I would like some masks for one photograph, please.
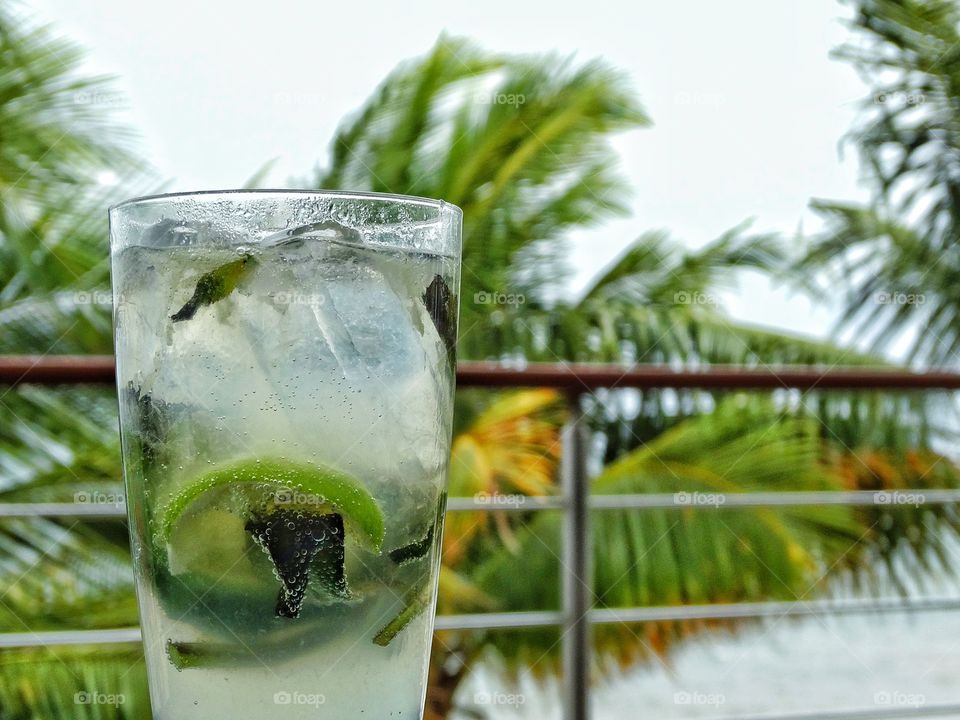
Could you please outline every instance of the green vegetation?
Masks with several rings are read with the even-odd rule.
[[[489,54],[460,39],[442,37],[424,57],[401,64],[334,136],[328,159],[301,185],[442,197],[464,208],[464,261],[459,352],[461,357],[558,361],[843,365],[882,365],[878,356],[734,322],[717,303],[688,302],[688,297],[715,297],[744,268],[780,273],[788,261],[778,240],[739,226],[695,252],[658,230],[642,234],[576,298],[565,290],[568,233],[629,210],[629,192],[616,172],[611,134],[645,127],[650,121],[623,75],[599,61],[581,64],[556,56],[516,57]],[[879,328],[875,351],[886,348],[894,329],[918,327],[915,358],[946,362],[960,338],[953,320],[960,307],[950,284],[959,217],[954,111],[960,99],[960,19],[952,2],[860,0],[854,25],[871,42],[843,53],[866,71],[877,91],[903,100],[868,104],[857,143],[875,185],[875,202],[869,207],[820,204],[831,221],[828,232],[792,270],[813,283],[828,269],[853,288],[845,323]],[[821,394],[609,390],[583,399],[597,447],[594,493],[721,493],[745,491],[933,488],[958,486],[958,468],[935,450],[948,435],[950,406],[939,397],[889,393]],[[112,92],[106,79],[81,77],[78,52],[45,28],[26,29],[10,10],[1,10],[0,35],[0,353],[110,352],[106,206],[119,198],[93,181],[102,170],[117,173],[128,196],[153,183],[101,106],[81,100]],[[960,520],[937,507],[879,506],[861,509],[840,507],[721,511],[711,506],[594,514],[595,602],[601,607],[807,598],[827,592],[839,575],[874,593],[888,591],[950,568],[944,545]],[[129,626],[137,623],[125,529],[117,524],[18,518],[0,523],[0,632]],[[121,496],[115,397],[105,389],[26,387],[0,390],[0,502],[72,500],[79,493]],[[559,527],[554,512],[453,513],[446,522],[440,604],[443,613],[558,608]],[[523,497],[555,493],[563,403],[554,392],[460,393],[450,481],[451,494]],[[1,652],[0,719],[87,717],[72,697],[88,689],[128,694],[127,703],[97,707],[98,718],[149,718],[139,651],[68,647]],[[556,632],[439,633],[435,647],[428,712],[442,718],[456,705],[456,688],[476,663],[496,655],[507,672],[529,665],[543,675],[557,667]],[[605,628],[595,634],[601,667],[629,666],[711,626],[700,623],[654,623]],[[925,293],[926,305],[882,307],[863,301],[877,291]],[[189,313],[229,292],[229,282],[210,282]],[[484,292],[523,296],[527,302],[502,305],[483,302]],[[490,96],[525,97],[522,104],[476,102]],[[403,626],[403,614],[381,632],[385,642]],[[197,661],[192,648],[174,647],[184,663]],[[858,245],[872,252],[867,263],[855,254]],[[902,152],[891,165],[888,148]]]
[[[813,243],[797,268],[807,280],[826,276],[832,287],[845,289],[845,311],[840,320],[839,329],[851,330],[878,350],[887,350],[903,339],[909,347],[908,358],[932,365],[956,366],[960,341],[960,297],[957,292],[960,269],[957,241],[960,229],[960,8],[955,2],[942,0],[861,0],[853,5],[855,40],[839,50],[838,56],[854,64],[875,92],[865,99],[860,122],[846,139],[858,152],[872,197],[868,205],[823,201],[813,203],[827,222],[827,230]]]

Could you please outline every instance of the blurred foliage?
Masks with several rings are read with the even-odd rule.
[[[0,712],[3,718],[93,720],[150,720],[151,715],[146,687],[146,677],[140,648],[134,645],[104,646],[74,646],[0,652]]]
[[[102,353],[112,351],[105,206],[120,199],[117,191],[97,181],[106,178],[129,179],[130,185],[149,182],[145,169],[129,148],[130,132],[112,121],[103,108],[117,106],[117,96],[107,78],[90,78],[79,71],[82,56],[78,48],[45,27],[26,21],[3,3],[0,12],[0,353]],[[137,615],[126,530],[119,524],[26,518],[0,521],[0,630],[28,634],[44,630],[89,629],[136,625]],[[106,389],[21,387],[15,390],[0,387],[0,502],[70,501],[100,493],[121,499],[115,393]],[[101,648],[67,647],[0,651],[0,718],[149,718],[140,648]],[[127,702],[113,706],[77,703],[76,693],[85,692],[122,693]]]
[[[773,365],[876,365],[879,357],[736,322],[722,311],[722,294],[736,288],[737,271],[772,272],[785,262],[780,244],[741,225],[694,252],[660,230],[641,234],[576,297],[568,291],[568,232],[627,211],[629,191],[616,173],[610,135],[650,124],[623,75],[599,60],[582,64],[557,56],[511,56],[486,53],[464,40],[443,36],[426,56],[401,64],[333,138],[329,159],[304,184],[316,187],[382,191],[445,198],[464,209],[464,251],[460,353],[463,357],[523,361]],[[121,192],[96,180],[112,172],[128,196],[153,182],[106,113],[115,97],[107,80],[78,74],[76,49],[51,33],[2,10],[0,28],[0,353],[110,352],[106,207]],[[776,392],[765,398],[729,392],[609,389],[582,398],[593,440],[594,491],[600,494],[957,487],[957,467],[933,449],[950,434],[949,404],[932,394]],[[705,507],[593,513],[596,604],[601,607],[802,598],[828,592],[839,575],[871,592],[911,585],[950,568],[944,548],[959,521],[949,508],[895,506],[736,510]],[[0,521],[0,632],[132,626],[137,618],[124,528],[114,524],[74,520],[16,519]],[[94,493],[121,494],[114,394],[90,388],[0,388],[0,501],[78,501]],[[558,512],[452,512],[446,525],[440,601],[442,613],[558,608],[560,533]],[[549,390],[459,393],[450,482],[451,494],[514,502],[555,494],[566,399]],[[0,651],[0,719],[68,717],[149,718],[139,649],[73,647]],[[457,688],[476,661],[496,657],[508,673],[530,664],[541,675],[557,667],[557,630],[437,634],[428,712],[445,717],[455,705]],[[608,671],[666,651],[681,638],[712,626],[692,622],[601,627],[596,634],[599,666]],[[890,9],[918,4],[863,2],[865,26],[882,10],[884,32],[900,33]],[[93,691],[127,695],[125,703],[87,708],[74,694]],[[952,14],[927,18],[941,33],[957,31]],[[507,304],[487,301],[492,293],[524,298]],[[259,185],[267,165],[247,181]]]
[[[333,140],[329,165],[316,173],[310,184],[319,188],[380,191],[439,198],[459,206],[464,212],[461,311],[461,352],[471,356],[472,326],[490,309],[471,300],[479,293],[519,293],[538,303],[546,292],[564,290],[565,231],[591,224],[627,210],[625,184],[613,170],[617,163],[609,141],[610,133],[650,124],[622,74],[597,60],[580,66],[558,56],[514,57],[492,55],[461,39],[442,37],[426,57],[402,64],[390,74],[360,111],[345,122]]]
[[[797,269],[813,284],[824,278],[833,298],[840,289],[845,310],[838,326],[882,351],[902,342],[909,346],[909,359],[937,365],[956,366],[960,343],[960,298],[956,291],[960,278],[960,20],[960,8],[951,0],[857,0],[851,2],[853,37],[836,55],[854,65],[873,91],[864,99],[859,123],[846,139],[859,154],[872,198],[868,205],[818,200],[812,204],[825,220],[826,230],[816,238]]]

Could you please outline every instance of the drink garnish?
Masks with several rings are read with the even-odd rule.
[[[430,550],[433,540],[435,524],[431,524],[427,531],[426,535],[421,539],[395,549],[388,553],[391,560],[397,564],[404,564],[425,557]]]
[[[455,350],[457,334],[457,299],[443,278],[437,273],[423,294],[423,301],[440,337],[446,346],[450,362],[455,363]]]
[[[230,557],[236,556],[236,569],[229,575],[252,572],[257,565],[242,560],[244,543],[252,549],[250,540],[268,556],[281,587],[274,609],[275,616],[292,619],[299,617],[309,584],[326,592],[332,599],[350,599],[345,572],[345,544],[350,541],[379,554],[385,532],[383,515],[375,500],[358,480],[333,468],[277,459],[259,459],[225,465],[204,474],[178,490],[155,513],[151,524],[153,543],[165,573],[192,583],[208,583],[211,589],[224,585],[223,574],[232,569]],[[196,539],[196,531],[190,526],[210,527],[211,541],[200,546],[191,545]]]
[[[426,588],[422,588],[417,594],[412,597],[401,611],[375,635],[373,642],[384,648],[415,618],[427,608],[430,598]]]
[[[283,586],[278,597],[275,613],[278,617],[295,618],[299,616],[311,574],[311,565],[317,564],[317,578],[331,594],[344,598],[349,597],[344,570],[344,529],[342,516],[336,513],[318,515],[280,508],[264,518],[253,518],[247,522],[246,529],[269,555]]]
[[[165,547],[179,518],[193,505],[209,494],[234,489],[246,496],[249,506],[266,516],[280,507],[314,514],[337,513],[342,515],[348,527],[363,546],[375,553],[380,552],[385,530],[383,514],[375,500],[361,483],[345,473],[329,467],[277,459],[263,458],[258,460],[246,460],[222,466],[195,479],[175,493],[155,514],[154,531],[157,547]]]
[[[166,653],[172,665],[179,671],[191,668],[205,667],[212,664],[217,665],[251,659],[251,650],[240,644],[218,644],[207,642],[178,642],[168,639],[166,645]]]
[[[185,304],[175,313],[171,316],[171,320],[177,322],[191,319],[201,307],[208,306],[225,298],[233,291],[244,276],[255,263],[252,255],[246,254],[240,258],[226,263],[202,275],[197,282],[193,294]]]

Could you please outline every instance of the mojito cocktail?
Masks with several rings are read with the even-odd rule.
[[[110,210],[117,366],[125,479],[145,650],[154,716],[159,720],[269,718],[420,718],[422,711],[435,600],[451,428],[459,262],[460,211],[443,202],[378,195],[260,191],[161,196],[128,202]]]

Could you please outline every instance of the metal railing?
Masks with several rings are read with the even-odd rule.
[[[960,599],[950,597],[913,599],[891,598],[719,604],[621,608],[593,608],[590,511],[679,507],[673,494],[590,495],[585,421],[580,400],[583,395],[603,388],[747,390],[794,389],[808,391],[865,390],[920,391],[960,389],[960,373],[920,372],[880,369],[795,367],[782,369],[719,367],[685,370],[639,365],[627,368],[603,365],[535,364],[512,367],[489,363],[460,362],[457,373],[458,387],[550,387],[565,391],[571,415],[563,431],[560,496],[527,499],[521,504],[492,504],[478,498],[449,498],[447,512],[558,510],[564,515],[561,558],[562,606],[560,611],[498,612],[436,616],[436,630],[468,630],[557,627],[561,633],[563,656],[563,707],[567,720],[587,720],[590,714],[590,631],[596,624],[699,620],[721,620],[960,610]],[[37,384],[114,384],[114,364],[112,356],[0,356],[0,385]],[[869,491],[835,492],[784,492],[728,493],[719,509],[876,504],[876,493]],[[112,630],[0,633],[0,648],[48,646],[74,644],[140,642],[138,628],[121,628]],[[960,715],[960,704],[911,707],[857,709],[764,717],[745,717],[738,720],[857,720],[867,718],[938,717]],[[124,507],[49,503],[0,504],[0,518],[34,516],[103,519],[126,517]],[[960,490],[905,489],[899,492],[922,494],[926,504],[960,504]]]

